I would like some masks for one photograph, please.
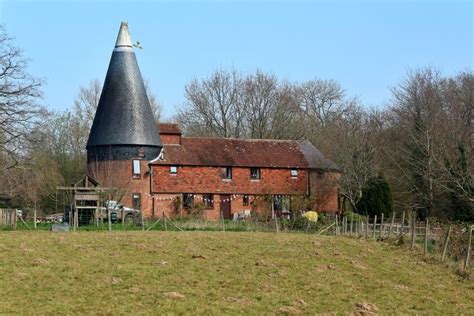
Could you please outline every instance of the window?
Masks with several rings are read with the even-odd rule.
[[[243,195],[243,206],[249,206],[250,202],[249,204],[249,195]]]
[[[230,167],[225,167],[221,169],[221,175],[222,179],[232,179],[232,168]]]
[[[203,200],[203,204],[206,210],[207,209],[213,209],[214,207],[214,198],[213,194],[203,194],[202,196]]]
[[[140,210],[141,208],[141,194],[139,193],[133,193],[132,196],[132,203],[133,209]]]
[[[177,174],[177,166],[170,166],[170,174]]]
[[[259,180],[260,178],[260,169],[258,168],[250,168],[250,178],[253,180]]]
[[[318,170],[317,173],[317,179],[320,180],[324,179],[324,175],[325,176],[323,171]]]
[[[298,177],[298,170],[296,169],[291,169],[291,177],[295,178]]]
[[[194,207],[194,198],[193,194],[185,193],[183,195],[183,208],[190,209]]]
[[[138,179],[141,177],[140,164],[140,160],[133,160],[133,178]]]

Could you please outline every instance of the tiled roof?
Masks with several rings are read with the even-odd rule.
[[[122,23],[117,40],[117,45],[112,54],[100,98],[87,143],[87,148],[99,146],[120,145],[137,145],[155,147],[162,147],[160,139],[144,84],[132,46],[127,46],[130,41],[127,23]]]
[[[223,138],[205,138],[181,137],[181,145],[174,144],[164,145],[164,160],[156,160],[154,164],[179,165],[206,166],[229,166],[252,167],[285,168],[302,168],[329,169],[338,170],[337,166],[326,158],[308,141],[280,140],[241,139]]]

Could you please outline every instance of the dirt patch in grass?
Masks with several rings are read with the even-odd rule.
[[[474,284],[441,265],[423,261],[409,252],[389,244],[345,238],[299,234],[208,232],[140,232],[135,231],[59,233],[22,231],[24,232],[0,232],[1,247],[0,258],[0,314],[159,314],[163,313],[190,314],[318,314],[331,313],[361,315],[384,314],[470,314],[474,309]]]

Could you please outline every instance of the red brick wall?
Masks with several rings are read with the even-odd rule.
[[[126,161],[108,161],[90,162],[88,165],[88,175],[97,180],[101,186],[115,188],[116,190],[108,196],[112,200],[117,200],[121,204],[127,207],[133,207],[132,202],[132,194],[136,193],[140,193],[141,197],[141,208],[146,216],[151,216],[152,202],[149,193],[150,178],[147,161],[141,159],[140,168],[141,174],[139,179],[133,179],[133,163],[131,159]]]
[[[212,193],[249,194],[306,194],[307,186],[307,174],[306,170],[299,170],[297,178],[292,178],[289,169],[279,169],[261,168],[261,180],[250,180],[250,168],[246,168],[236,167],[232,168],[232,180],[223,180],[221,177],[221,167],[205,167],[179,166],[177,174],[173,175],[169,173],[169,166],[159,165],[153,165],[153,192],[158,193]]]
[[[160,137],[162,144],[180,144],[181,142],[181,135],[177,134],[160,134]]]
[[[250,210],[261,213],[264,211],[256,205],[242,206],[242,194],[250,195],[252,200],[254,195],[279,194],[287,195],[298,194],[306,194],[308,171],[299,169],[297,179],[291,178],[290,169],[275,169],[261,168],[261,180],[250,180],[250,168],[233,168],[233,179],[229,181],[221,179],[221,167],[194,167],[184,166],[178,167],[178,173],[174,175],[169,174],[169,166],[153,165],[152,189],[156,197],[153,202],[149,195],[150,191],[149,175],[147,161],[141,161],[141,179],[133,179],[132,168],[132,161],[117,161],[89,163],[88,168],[90,176],[98,180],[102,186],[118,188],[118,192],[110,198],[118,200],[125,206],[132,207],[132,193],[141,193],[141,207],[146,217],[161,217],[164,211],[169,218],[177,215],[174,205],[174,201],[177,196],[181,197],[181,193],[214,193],[214,209],[204,211],[204,218],[217,221],[220,217],[220,194],[236,194],[231,203],[231,210],[232,214]],[[337,181],[339,173],[326,173],[322,179],[318,177],[316,171],[310,170],[310,187],[312,196],[317,196],[318,204],[315,208],[319,211],[338,211],[338,190]]]
[[[175,211],[176,198],[181,199],[181,194],[154,194],[154,212],[151,212],[150,216],[153,215],[158,218],[162,218],[164,213],[168,218],[176,217],[175,216],[179,215],[179,209]]]
[[[310,191],[311,196],[315,197],[315,211],[331,212],[335,212],[339,211],[339,204],[338,200],[339,186],[338,182],[340,177],[340,173],[334,172],[325,172],[322,174],[318,174],[317,170],[310,170]]]
[[[164,214],[169,218],[180,216],[189,216],[189,211],[182,209],[175,209],[176,203],[176,197],[179,197],[181,202],[182,194],[154,194],[155,202],[155,216],[161,218]],[[231,196],[231,214],[244,212],[246,210],[262,213],[262,210],[252,205],[254,198],[253,196],[249,196],[249,205],[245,206],[243,204],[243,195]],[[207,220],[219,220],[221,217],[220,211],[221,203],[219,194],[214,194],[214,203],[213,208],[203,210],[203,218]],[[195,194],[195,204],[201,203],[202,199],[202,194]]]

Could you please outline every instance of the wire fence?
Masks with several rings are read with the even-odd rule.
[[[417,220],[414,213],[410,213],[409,217],[405,217],[405,212],[401,217],[397,217],[395,212],[387,221],[383,215],[377,219],[377,215],[371,218],[367,216],[364,220],[358,219],[355,221],[353,217],[335,216],[331,229],[328,233],[336,235],[355,237],[369,240],[386,241],[393,241],[400,245],[408,245],[410,249],[414,249],[421,250],[424,256],[430,256],[435,258],[442,262],[450,259],[456,262],[462,262],[464,270],[468,269],[473,259],[472,248],[472,234],[474,229],[474,225],[466,223],[445,222],[439,221],[433,218],[428,218],[423,221]]]
[[[288,218],[251,217],[240,220],[221,220],[208,221],[200,217],[170,218],[163,214],[160,218],[152,219],[145,219],[140,214],[136,214],[127,220],[123,217],[118,220],[101,219],[88,222],[80,222],[81,225],[69,225],[60,222],[59,218],[48,220],[42,219],[34,223],[17,216],[16,210],[0,209],[0,228],[11,229],[67,230],[90,231],[116,230],[171,231],[214,231],[285,232],[295,232],[322,235],[348,236],[366,240],[389,241],[422,251],[424,256],[432,256],[444,263],[447,259],[462,263],[465,270],[471,264],[473,255],[471,250],[473,226],[467,223],[448,223],[429,218],[424,221],[417,220],[414,213],[393,214],[387,218],[383,215],[371,217],[351,213],[347,216],[343,216],[332,214],[321,216],[319,222],[312,222],[301,216],[295,216]]]

